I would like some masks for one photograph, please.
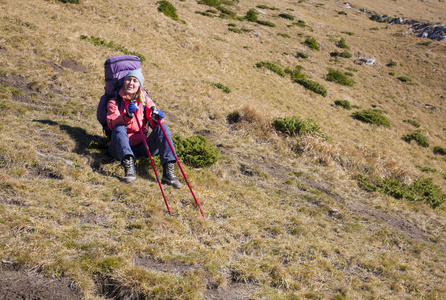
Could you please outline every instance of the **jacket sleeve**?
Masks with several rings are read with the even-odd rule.
[[[110,99],[107,105],[107,122],[108,126],[112,131],[116,124],[122,124],[127,126],[130,120],[125,114],[125,109],[123,113],[120,112],[115,98],[111,98],[113,99]]]

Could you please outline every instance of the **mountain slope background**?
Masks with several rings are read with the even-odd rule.
[[[443,25],[446,7],[443,1],[351,1],[347,3],[334,1],[228,1],[220,5],[238,15],[234,18],[222,18],[218,9],[190,0],[169,2],[177,9],[178,21],[158,11],[159,3],[146,1],[83,1],[79,5],[54,1],[1,1],[0,49],[0,213],[0,250],[1,264],[0,294],[7,299],[40,297],[54,299],[444,299],[446,267],[445,204],[435,207],[421,201],[409,201],[359,187],[358,178],[389,178],[408,184],[431,177],[433,184],[446,193],[446,160],[434,147],[445,148],[446,42],[417,37],[409,24],[388,24],[371,20],[372,15],[386,15]],[[105,140],[94,112],[104,87],[103,65],[106,58],[122,54],[124,50],[144,56],[145,88],[163,112],[172,134],[185,138],[202,135],[220,152],[219,162],[203,169],[182,164],[206,218],[201,216],[186,185],[179,191],[164,187],[173,216],[169,216],[148,159],[137,160],[137,182],[131,186],[119,181],[124,169],[106,156]],[[322,134],[291,136],[277,132],[271,124],[275,118],[296,117],[316,122]],[[268,61],[284,69],[298,70],[310,80],[325,86],[328,95],[322,96],[292,81],[289,74],[283,76],[255,64]],[[389,120],[389,127],[365,123],[351,116],[354,111],[377,109]],[[356,83],[351,87],[326,80],[330,69],[346,73]],[[428,148],[401,138],[416,131],[429,140]],[[274,23],[274,28],[243,19],[250,9],[257,11],[258,19]],[[348,100],[354,108],[350,111],[333,104],[335,100]],[[305,45],[306,37],[313,37],[320,47],[319,51]],[[333,57],[330,52],[351,52],[352,58]],[[359,58],[374,58],[374,65],[362,64]],[[341,38],[350,49],[338,47]],[[240,115],[236,123],[227,116]],[[226,94],[217,84],[230,88]],[[278,16],[282,14],[291,15],[295,20]]]

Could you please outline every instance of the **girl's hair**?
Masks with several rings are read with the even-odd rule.
[[[142,89],[141,90],[141,85],[138,89],[138,90],[135,94],[135,100],[137,100],[139,104],[144,104],[145,100]]]

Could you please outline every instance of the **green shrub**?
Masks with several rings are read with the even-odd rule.
[[[257,12],[251,9],[251,10],[248,11],[245,17],[248,21],[253,22],[257,22],[258,18]]]
[[[336,45],[341,48],[346,49],[350,49],[350,48],[346,43],[344,37],[343,39],[342,37]]]
[[[221,89],[222,91],[226,93],[230,93],[231,92],[230,88],[220,83],[215,83],[211,82],[211,84],[210,82],[211,86]]]
[[[197,168],[210,166],[218,161],[219,152],[209,143],[205,137],[198,135],[192,136],[186,139],[184,139],[178,136],[173,137],[173,141],[178,157],[188,165]]]
[[[255,22],[261,25],[272,27],[273,27],[277,26],[273,23],[269,21],[259,20],[258,20]]]
[[[323,96],[323,97],[327,96],[327,92],[326,88],[322,85],[316,82],[309,80],[305,78],[292,78],[293,82],[297,83],[310,90],[314,92]]]
[[[351,110],[352,108],[350,102],[347,100],[336,100],[334,101],[335,105],[340,106],[348,110]]]
[[[285,76],[285,73],[281,67],[273,63],[269,62],[260,62],[255,65],[259,68],[264,67],[278,74],[283,77]]]
[[[76,4],[80,4],[83,2],[80,0],[58,0],[59,2],[66,3]]]
[[[290,15],[291,14],[282,13],[278,15],[279,17],[290,20],[294,20],[294,16]]]
[[[352,54],[347,51],[342,52],[342,53],[335,51],[336,52],[331,52],[330,55],[331,57],[335,57],[350,58],[352,57]]]
[[[419,132],[415,132],[413,133],[402,136],[404,137],[401,138],[405,141],[409,143],[413,140],[415,140],[418,145],[425,148],[429,147],[429,142],[427,138],[420,133]]]
[[[397,66],[397,62],[396,62],[392,60],[391,59],[387,65],[389,67]]]
[[[221,1],[219,0],[200,0],[199,2],[198,0],[198,4],[206,5],[209,6],[217,8],[221,5]]]
[[[311,37],[307,37],[306,41],[305,39],[305,44],[309,47],[318,51],[320,50],[320,46],[317,43],[315,39],[316,38]]]
[[[406,122],[410,124],[415,127],[419,128],[421,125],[418,121],[414,120],[407,119],[409,120],[403,120],[403,122]]]
[[[237,110],[236,110],[227,115],[227,120],[229,124],[232,124],[237,123],[241,121],[242,117],[241,113]]]
[[[355,35],[353,32],[345,31],[340,32],[348,35],[351,36]]]
[[[291,37],[287,34],[281,33],[276,34],[278,35],[286,38],[290,38]]]
[[[136,52],[130,51],[128,50],[124,47],[119,45],[115,45],[113,41],[107,42],[104,40],[97,37],[91,36],[89,37],[85,35],[81,35],[80,38],[89,42],[95,45],[108,47],[121,52],[124,54],[138,56],[141,60],[143,63],[146,59],[143,55]]]
[[[274,118],[272,125],[276,130],[291,136],[297,135],[301,135],[307,133],[320,133],[320,127],[311,119],[303,120],[299,117],[295,117]]]
[[[298,21],[291,24],[301,27],[303,27],[303,28],[307,26],[306,22],[302,20],[298,20]]]
[[[228,28],[228,30],[233,32],[236,33],[242,34],[243,33],[241,29],[236,28],[232,27]]]
[[[304,59],[308,58],[308,55],[305,53],[301,52],[297,52],[296,57],[300,58],[304,58]]]
[[[344,11],[339,11],[338,14],[341,15],[346,15],[348,14]]]
[[[220,16],[221,18],[225,18],[234,19],[236,17],[236,13],[224,7],[221,6],[216,8],[221,12]]]
[[[445,155],[446,155],[446,148],[444,148],[440,146],[435,146],[433,149],[434,154]]]
[[[353,113],[352,116],[354,118],[364,122],[374,124],[379,126],[382,125],[388,127],[390,127],[390,123],[386,117],[382,115],[380,111],[374,110],[361,110],[363,111],[358,111]]]
[[[195,11],[196,14],[198,14],[209,17],[213,17],[215,16],[211,13],[207,12]]]
[[[405,184],[393,178],[384,179],[376,178],[373,183],[372,181],[364,175],[360,174],[356,178],[360,187],[368,191],[378,191],[391,196],[397,199],[405,199],[409,201],[420,201],[428,203],[431,207],[435,208],[440,206],[446,200],[446,196],[437,185],[433,184],[432,178],[422,179],[417,180],[410,185]]]
[[[160,0],[162,1],[156,2],[160,5],[158,7],[158,11],[163,13],[165,15],[175,20],[178,20],[178,16],[176,13],[177,10],[176,9],[171,3],[165,0]]]
[[[412,81],[409,77],[405,76],[401,76],[396,79],[398,79],[403,82],[412,82]]]
[[[343,85],[348,86],[352,86],[356,83],[351,79],[350,79],[340,71],[339,70],[329,69],[329,73],[326,76],[326,80],[334,82]]]
[[[393,76],[397,73],[393,72],[389,72],[388,74],[392,76]]]

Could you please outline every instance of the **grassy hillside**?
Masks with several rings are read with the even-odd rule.
[[[221,1],[170,0],[178,18],[172,18],[159,11],[160,3],[148,1],[83,1],[77,4],[53,0],[2,0],[0,7],[0,214],[0,296],[5,298],[98,299],[446,299],[446,204],[445,107],[446,87],[446,42],[416,37],[409,24],[393,25],[370,20],[375,13],[444,25],[445,3],[437,0],[350,1],[351,6],[338,1]],[[106,141],[94,114],[104,86],[103,63],[109,57],[131,52],[144,58],[145,87],[163,113],[172,134],[184,138],[203,135],[220,154],[218,162],[209,167],[198,168],[182,163],[206,218],[201,215],[186,185],[180,191],[163,186],[173,215],[169,217],[148,159],[137,159],[137,182],[132,186],[119,181],[124,172],[119,162],[107,158]],[[314,129],[294,134],[277,126],[277,120],[300,120]],[[384,126],[361,121],[367,112],[386,120]],[[252,9],[260,22],[247,21],[246,16]],[[374,58],[374,65],[364,64],[360,58]],[[317,84],[327,95],[311,90]]]

